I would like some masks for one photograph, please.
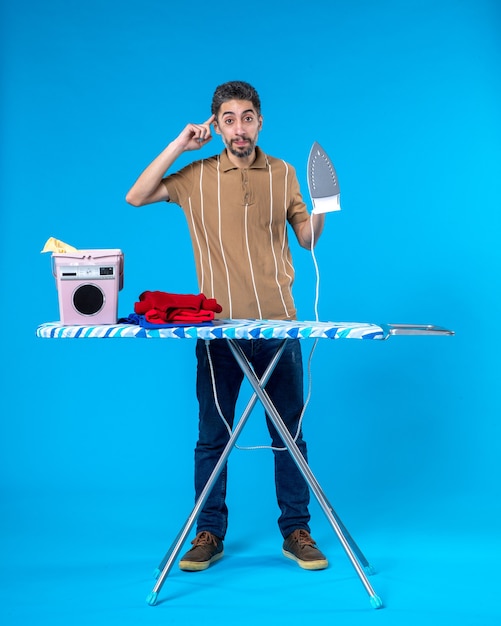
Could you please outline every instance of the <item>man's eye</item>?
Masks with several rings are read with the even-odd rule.
[[[251,116],[249,116],[245,118],[245,120],[246,122],[251,123],[252,122],[254,118]]]
[[[225,121],[225,125],[226,124],[228,125],[233,123],[233,120],[229,118],[228,117]]]

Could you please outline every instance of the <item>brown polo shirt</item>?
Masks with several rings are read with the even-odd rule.
[[[256,147],[256,159],[249,168],[237,168],[229,159],[225,150],[219,155],[192,163],[163,180],[171,201],[181,206],[187,218],[193,246],[200,292],[211,298],[216,298],[223,308],[220,318],[295,319],[296,311],[292,294],[294,271],[288,241],[287,222],[294,224],[307,220],[309,216],[301,195],[294,168],[286,162],[264,154],[260,149]]]

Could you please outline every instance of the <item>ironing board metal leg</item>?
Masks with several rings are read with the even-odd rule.
[[[233,431],[216,465],[185,524],[179,533],[155,572],[159,574],[156,583],[145,601],[152,606],[156,604],[158,595],[184,543],[208,497],[213,486],[223,468],[257,401],[258,395],[254,392]],[[287,340],[283,340],[260,380],[256,378],[258,387],[264,387],[272,374],[285,347]]]
[[[369,582],[362,566],[358,560],[348,538],[343,532],[344,527],[338,523],[338,516],[334,514],[332,509],[319,484],[275,407],[261,384],[244,353],[235,341],[229,340],[230,348],[245,375],[268,414],[293,459],[313,492],[359,577],[362,583],[370,597],[371,605],[375,608],[380,608],[382,603]],[[368,564],[364,556],[363,562]]]

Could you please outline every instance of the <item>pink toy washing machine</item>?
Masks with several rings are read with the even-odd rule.
[[[124,258],[121,250],[114,249],[79,250],[71,253],[52,253],[52,269],[58,292],[60,320],[63,325],[91,325],[116,324],[118,317],[118,292],[123,288],[123,278]]]

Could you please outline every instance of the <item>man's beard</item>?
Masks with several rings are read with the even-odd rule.
[[[226,144],[227,149],[235,156],[239,158],[245,158],[251,155],[255,148],[255,144],[250,138],[244,138],[249,142],[246,147],[236,148],[233,147],[231,142],[228,144]]]

